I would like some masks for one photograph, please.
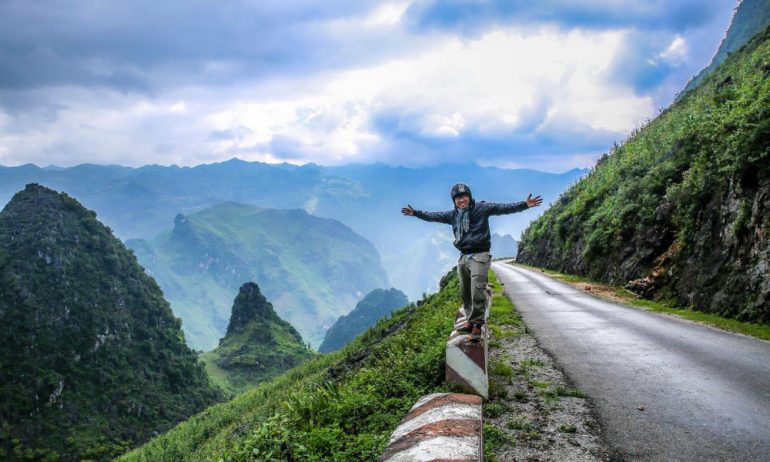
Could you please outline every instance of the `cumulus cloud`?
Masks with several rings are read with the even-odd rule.
[[[258,161],[331,164],[380,161],[392,164],[422,165],[473,160],[483,164],[559,171],[591,165],[600,154],[668,102],[689,76],[708,63],[729,21],[733,0],[711,2],[606,0],[482,1],[391,1],[333,2],[234,1],[221,4],[178,2],[96,3],[84,0],[27,2],[12,0],[0,2],[0,163],[10,165],[25,163],[69,165],[86,162],[138,165],[150,163],[191,165],[235,157]]]

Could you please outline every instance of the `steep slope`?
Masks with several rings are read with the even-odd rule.
[[[424,394],[449,390],[444,383],[444,357],[446,337],[452,328],[455,312],[459,303],[457,280],[453,273],[441,282],[442,291],[425,298],[419,306],[411,305],[382,320],[341,350],[309,361],[270,382],[245,392],[229,402],[210,408],[120,459],[124,461],[193,461],[224,460],[232,462],[257,460],[262,461],[373,461],[381,454],[391,433],[415,401]]]
[[[257,384],[268,380],[315,356],[313,352],[307,347],[294,327],[276,314],[272,306],[261,293],[257,284],[250,282],[242,285],[233,305],[230,320],[225,337],[220,339],[219,346],[212,351],[200,355],[211,378],[220,386],[230,392],[240,392]]]
[[[766,29],[739,52],[733,54],[699,86],[599,161],[594,171],[568,191],[525,232],[518,252],[519,261],[592,277],[616,284],[623,284],[648,297],[671,300],[698,310],[735,317],[747,321],[770,322],[770,126],[770,29]]]
[[[689,82],[682,94],[695,88],[731,54],[737,51],[756,35],[770,25],[770,0],[742,0],[737,8],[733,19],[724,39],[710,64]]]
[[[15,195],[0,214],[0,410],[0,460],[108,460],[218,400],[222,395],[211,387],[197,356],[185,345],[179,320],[174,317],[157,284],[143,272],[133,256],[92,213],[70,197],[32,183]]]
[[[318,351],[323,353],[327,353],[338,350],[357,336],[372,326],[381,318],[389,315],[395,310],[408,304],[407,296],[397,289],[393,288],[387,290],[376,289],[365,296],[350,313],[342,316],[329,328]]]
[[[225,333],[232,303],[243,281],[256,281],[279,315],[298,329],[304,338],[314,346],[321,343],[325,331],[339,316],[348,312],[363,295],[376,288],[387,287],[387,280],[378,255],[372,244],[338,221],[315,217],[302,210],[261,209],[254,206],[229,202],[187,216],[177,215],[172,232],[163,234],[149,242],[128,240],[126,244],[135,249],[140,262],[159,282],[177,315],[183,319],[185,332],[191,347],[204,350],[212,349]]]

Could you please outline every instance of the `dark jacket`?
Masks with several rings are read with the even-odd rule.
[[[526,201],[511,203],[494,203],[482,201],[477,202],[471,198],[469,206],[469,227],[460,240],[455,239],[454,246],[464,254],[483,252],[489,252],[491,247],[491,238],[489,224],[489,216],[514,213],[528,209]],[[456,218],[459,209],[455,208],[454,210],[442,212],[430,212],[415,210],[414,216],[426,221],[451,224],[456,235],[458,226]]]

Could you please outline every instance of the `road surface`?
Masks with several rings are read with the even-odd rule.
[[[606,438],[616,460],[642,461],[770,461],[770,342],[722,331],[670,316],[652,313],[604,301],[547,277],[539,272],[495,261],[492,266],[509,297],[542,347],[552,355],[577,388],[585,392],[594,404]]]

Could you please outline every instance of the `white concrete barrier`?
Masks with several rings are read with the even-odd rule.
[[[457,312],[455,326],[446,345],[446,363],[445,376],[447,382],[459,385],[468,393],[474,393],[488,399],[489,395],[488,376],[488,333],[486,323],[482,328],[481,341],[471,341],[468,335],[458,333],[457,329],[464,325],[466,321],[466,314],[464,308],[460,307]],[[487,296],[485,314],[485,320],[488,319],[492,292],[490,286],[487,286]]]
[[[482,399],[474,395],[449,393],[438,393],[424,396],[418,400],[392,435],[387,448],[378,462],[427,462],[432,461],[483,462]]]

